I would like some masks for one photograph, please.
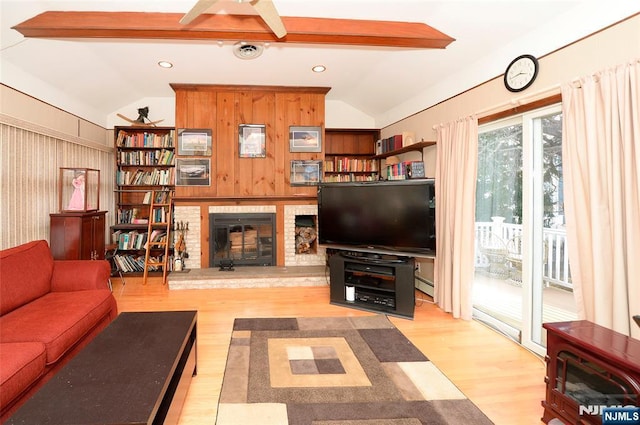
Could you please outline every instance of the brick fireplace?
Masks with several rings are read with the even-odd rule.
[[[276,265],[276,231],[275,214],[271,213],[210,213],[209,218],[209,267],[224,266],[240,266],[251,265],[272,266]]]
[[[283,223],[282,227],[277,227],[276,245],[282,244],[284,255],[283,263],[286,267],[299,266],[322,266],[326,265],[325,249],[317,245],[317,240],[308,252],[298,253],[296,247],[296,217],[303,217],[305,221],[312,221],[317,223],[317,205],[308,205],[291,204],[280,207],[273,205],[209,205],[204,208],[207,215],[214,214],[275,214],[277,223]],[[209,224],[203,225],[203,219],[200,205],[176,205],[174,211],[174,222],[189,222],[189,230],[185,235],[185,240],[189,257],[185,259],[184,268],[191,269],[210,268],[209,257],[205,258],[201,255],[203,251],[203,243],[209,243]]]

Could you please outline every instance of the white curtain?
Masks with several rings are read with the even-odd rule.
[[[565,206],[572,278],[579,316],[624,334],[640,338],[640,328],[633,323],[631,317],[640,313],[640,59],[602,72],[562,85],[563,121],[563,158],[565,182]]]
[[[472,286],[474,270],[474,245],[475,199],[478,145],[478,123],[476,117],[469,117],[451,123],[440,125],[437,130],[436,191],[436,225],[437,243],[434,275],[435,287],[434,300],[444,311],[452,313],[453,317],[468,320],[472,319]]]

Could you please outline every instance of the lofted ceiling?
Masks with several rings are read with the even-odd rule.
[[[289,34],[282,40],[245,30],[194,37],[175,36],[185,31],[177,23],[172,34],[150,39],[137,29],[153,24],[151,17],[176,21],[195,4],[195,0],[0,0],[0,78],[4,84],[101,125],[107,126],[108,118],[129,105],[153,99],[173,99],[170,83],[311,86],[331,87],[327,95],[328,104],[341,105],[369,118],[373,127],[383,127],[501,74],[512,57],[525,53],[539,57],[636,13],[640,8],[635,1],[621,0],[392,0],[273,0]],[[222,22],[247,20],[257,27],[262,26],[250,4],[227,0],[221,0],[207,10],[208,15],[193,23],[196,27],[209,20],[214,27]],[[419,25],[400,38],[406,39],[420,33],[426,24],[445,40],[429,46],[407,47],[386,34],[400,21]],[[320,20],[314,24],[330,33],[323,41],[299,36],[316,21],[298,18],[326,18],[348,20],[392,21],[368,26],[368,39],[352,36],[357,23],[338,20],[337,29]],[[46,11],[57,12],[110,12],[101,14],[75,14],[71,20],[52,13],[45,33],[17,31],[14,27]],[[256,43],[265,49],[259,57],[250,60],[238,58],[233,52],[238,41]],[[108,19],[129,28],[129,32],[111,28],[111,33],[91,34],[86,28],[95,28]],[[83,28],[84,32],[62,32],[62,22]],[[310,69],[319,63],[327,67],[324,73],[313,73]],[[163,59],[174,64],[170,69],[162,69],[156,64]],[[115,15],[111,12],[147,12],[143,14]],[[347,35],[358,41],[349,44]],[[338,29],[343,36],[331,35]],[[134,17],[126,22],[123,16]]]

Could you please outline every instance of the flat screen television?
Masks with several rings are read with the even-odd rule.
[[[436,250],[435,211],[435,181],[431,179],[414,180],[336,183],[319,183],[318,188],[318,242],[323,245],[377,251],[391,251],[400,254],[419,254],[425,256],[435,256]]]

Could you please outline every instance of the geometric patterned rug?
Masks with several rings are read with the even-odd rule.
[[[484,425],[493,423],[382,314],[377,316],[329,318],[273,318],[235,319],[218,408],[216,425],[417,425],[421,424],[438,425]]]

